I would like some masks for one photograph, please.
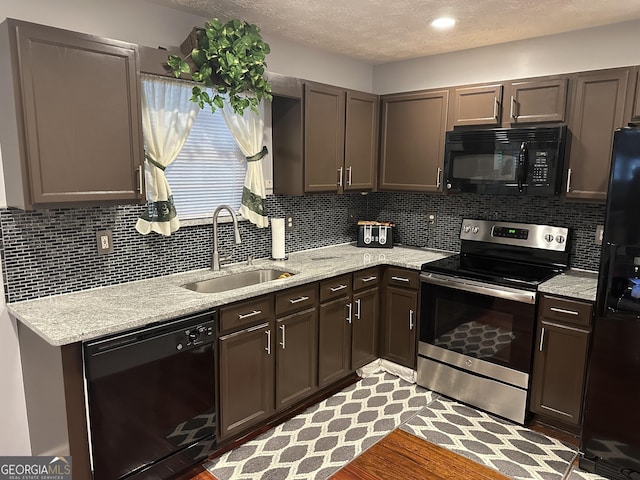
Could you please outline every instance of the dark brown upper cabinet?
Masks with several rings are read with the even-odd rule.
[[[444,158],[444,145],[449,97],[449,90],[434,90],[430,91],[387,95],[382,97],[381,116],[381,150],[379,189],[393,191],[412,191],[435,192],[442,191],[442,173]]]
[[[304,192],[321,192],[338,191],[344,172],[345,105],[345,94],[342,89],[326,85],[305,83],[304,108],[305,112],[304,121],[304,161],[305,165],[304,174]]]
[[[143,182],[143,151],[138,56],[136,45],[10,19],[0,24],[0,61],[3,66],[0,72],[0,130],[8,206],[24,209],[41,207],[120,202],[139,203],[144,201]]]
[[[341,193],[352,190],[374,190],[376,185],[378,141],[378,96],[322,84],[298,81],[300,88],[291,80],[277,79],[272,102],[272,138],[274,166],[274,192],[278,194],[300,195],[313,192],[334,192]]]
[[[484,85],[454,87],[452,90],[452,97],[449,126],[449,129],[459,126],[499,126],[501,122],[501,112],[503,84],[486,84]]]
[[[576,75],[573,80],[571,108],[568,125],[571,132],[571,140],[565,190],[567,199],[605,202],[607,194],[613,135],[615,129],[622,127],[628,123],[631,114],[625,113],[625,103],[631,71],[629,68],[622,68],[581,73]]]
[[[378,148],[379,136],[378,132],[379,116],[379,99],[377,95],[362,92],[346,91],[346,122],[344,172],[342,176],[342,191],[358,190],[362,191],[373,190],[376,185],[376,177],[378,161]]]
[[[631,122],[635,124],[640,124],[640,67],[636,67],[634,73],[634,87],[632,91],[632,95],[630,96],[631,106]]]
[[[505,98],[503,108],[503,126],[545,122],[564,122],[566,117],[568,77],[545,77],[536,79],[518,80],[508,83],[505,88]]]

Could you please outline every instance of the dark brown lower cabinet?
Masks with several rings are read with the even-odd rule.
[[[416,369],[416,328],[417,314],[418,292],[411,290],[388,285],[385,296],[384,327],[381,357],[404,366]]]
[[[581,423],[583,398],[590,338],[591,312],[591,304],[566,299],[544,296],[540,304],[533,368],[530,407],[533,412],[543,417],[547,422],[560,427],[578,428]]]
[[[272,347],[272,324],[268,322],[237,332],[222,336],[219,340],[219,386],[220,438],[224,439],[268,418],[274,410],[274,365]]]
[[[276,320],[276,409],[284,408],[306,397],[317,389],[317,370],[318,366],[317,357],[317,309],[311,308]]]
[[[344,297],[319,305],[319,322],[318,383],[320,388],[330,384],[344,377],[350,373],[351,347],[351,334],[352,308],[349,297]]]
[[[351,369],[354,370],[363,366],[378,358],[378,328],[379,306],[379,291],[377,287],[365,291],[354,293],[353,298],[352,340],[351,359]]]

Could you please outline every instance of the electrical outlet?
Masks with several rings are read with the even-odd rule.
[[[435,226],[436,224],[437,217],[435,213],[428,213],[427,216],[427,221],[428,225],[430,225]]]
[[[101,230],[96,233],[97,244],[97,248],[98,254],[106,254],[113,253],[113,249],[112,232],[111,230]]]
[[[296,224],[295,219],[293,214],[289,213],[287,213],[285,217],[285,230],[288,231],[292,231],[296,228]]]
[[[357,223],[357,209],[353,208],[349,208],[348,211],[348,221],[351,223]]]

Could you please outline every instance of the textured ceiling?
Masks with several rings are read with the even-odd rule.
[[[148,0],[156,3],[208,18],[216,17],[222,20],[238,18],[257,24],[265,35],[276,35],[291,41],[307,44],[374,64],[442,53],[616,23],[640,18],[640,0],[363,0]],[[429,24],[435,18],[444,15],[451,16],[459,20],[455,28],[446,32],[434,30]]]

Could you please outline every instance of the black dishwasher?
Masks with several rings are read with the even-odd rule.
[[[151,326],[85,343],[84,349],[87,403],[89,414],[90,445],[94,480],[137,479],[165,479],[205,459],[216,447],[215,368],[216,311]]]

